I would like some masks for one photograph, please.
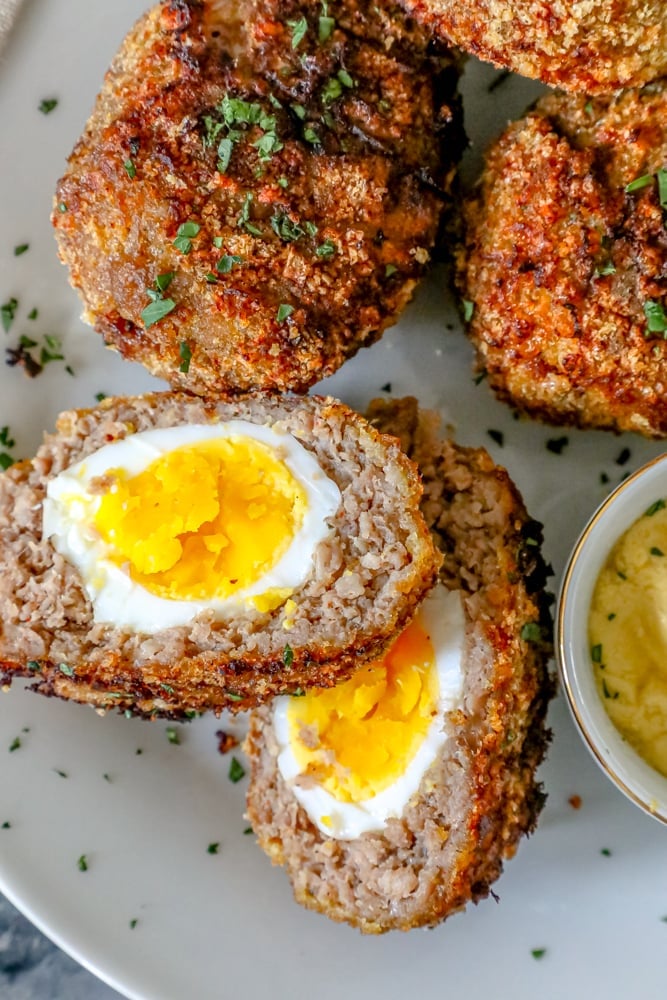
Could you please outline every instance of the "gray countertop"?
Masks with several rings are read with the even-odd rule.
[[[119,1000],[119,994],[108,987],[62,952],[43,935],[0,894],[0,997],[4,1000],[97,1000]]]

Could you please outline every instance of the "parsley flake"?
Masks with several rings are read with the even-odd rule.
[[[295,21],[287,21],[288,26],[291,30],[292,36],[292,42],[291,40],[292,49],[296,49],[303,40],[308,30],[308,23],[306,17],[302,17]]]
[[[166,733],[167,739],[170,744],[176,745],[180,745],[181,741],[179,733],[174,727],[166,727]]]
[[[602,644],[598,643],[591,647],[591,658],[594,663],[600,664],[602,661]]]
[[[74,677],[75,673],[74,669],[66,663],[59,663],[59,670],[64,674],[69,677]]]
[[[650,549],[650,555],[658,557],[664,557],[665,553],[660,548],[656,546],[652,546]]]
[[[651,174],[645,174],[635,179],[627,184],[624,189],[626,193],[632,193],[642,189],[652,184],[654,180],[654,176]]]
[[[286,644],[283,651],[283,663],[286,668],[290,668],[293,664],[294,656],[293,650],[289,644]]]
[[[78,858],[77,865],[79,871],[84,872],[88,871],[89,865],[87,855],[83,854]]]
[[[1,826],[2,829],[10,829],[12,824],[8,821],[4,821]]]
[[[220,842],[213,842],[208,845],[207,849],[207,853],[214,855],[219,853]]]
[[[12,753],[21,747],[21,741],[19,737],[15,737],[9,746],[9,752]]]
[[[0,319],[5,333],[8,333],[14,320],[19,303],[17,299],[13,297],[0,306]]]
[[[189,372],[192,356],[192,352],[190,347],[186,341],[181,341],[179,345],[179,353],[181,360],[179,367],[179,371],[186,374]]]
[[[462,305],[463,317],[465,323],[469,323],[471,321],[474,311],[474,304],[472,301],[464,299],[461,304]]]
[[[50,113],[57,107],[58,103],[58,99],[54,98],[46,98],[41,101],[37,109],[42,113],[46,115]]]
[[[137,927],[138,923],[139,922],[137,918],[134,918],[129,921],[129,928],[133,930]]]
[[[232,255],[226,254],[216,263],[216,269],[219,273],[226,274],[231,272],[234,264],[240,264],[243,262],[243,258],[237,255]]]
[[[156,277],[155,289],[145,289],[150,301],[140,314],[146,329],[158,322],[175,309],[176,303],[172,298],[164,298],[164,293],[171,283],[174,277],[174,272],[166,272]]]
[[[192,239],[198,235],[201,227],[196,222],[188,221],[179,226],[176,237],[173,242],[173,246],[181,252],[186,255],[190,253],[192,249]]]
[[[245,775],[245,770],[243,766],[236,757],[232,757],[228,775],[230,781],[237,784]]]
[[[488,429],[487,432],[488,436],[499,446],[502,447],[504,444],[504,436],[503,432],[495,429]]]
[[[543,958],[547,952],[547,948],[536,948],[531,950],[531,955],[535,960],[539,960]]]
[[[29,250],[29,246],[28,242],[23,244],[20,244],[14,247],[14,256],[18,257],[22,255]]]
[[[294,312],[294,308],[292,305],[285,303],[281,303],[278,308],[276,316],[276,320],[278,323],[282,323]]]
[[[656,300],[649,300],[644,303],[643,309],[647,322],[647,333],[667,333],[667,316],[663,304]]]
[[[136,177],[136,167],[132,159],[128,158],[129,159],[125,160],[123,166],[129,179],[132,180]]]
[[[560,436],[562,437],[546,440],[545,447],[554,454],[560,455],[568,444],[569,440],[567,436]]]
[[[317,257],[328,259],[336,253],[336,247],[331,239],[326,239],[323,243],[318,246],[315,251]]]
[[[542,638],[542,630],[538,622],[528,622],[523,625],[520,636],[523,641],[534,643],[539,643]]]
[[[293,221],[287,213],[281,210],[277,210],[271,218],[270,221],[273,231],[285,242],[294,242],[305,235],[305,230],[297,223]]]
[[[664,509],[667,505],[666,501],[663,499],[659,499],[649,506],[649,507],[645,512],[644,516],[653,516],[659,511]]]
[[[253,199],[253,195],[251,192],[247,192],[245,196],[241,211],[237,220],[237,225],[244,228],[250,235],[261,236],[261,230],[251,222],[249,217],[250,209]]]

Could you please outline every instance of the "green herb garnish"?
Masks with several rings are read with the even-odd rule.
[[[207,853],[214,855],[219,853],[220,842],[213,842],[208,845],[207,849]]]
[[[474,304],[472,301],[463,299],[461,305],[462,305],[463,317],[465,323],[469,323],[471,321],[474,311]]]
[[[568,436],[562,436],[562,437],[546,440],[545,446],[549,451],[555,454],[560,455],[569,442]]]
[[[270,221],[273,230],[284,242],[293,242],[305,235],[305,231],[299,224],[294,222],[287,213],[281,210],[276,210]]]
[[[591,647],[591,658],[593,662],[598,664],[602,662],[602,644],[598,643]]]
[[[503,432],[495,429],[488,429],[487,432],[488,436],[499,446],[502,447],[504,444],[504,436]]]
[[[174,277],[174,272],[166,272],[156,277],[155,289],[146,289],[146,293],[151,301],[141,312],[141,317],[146,329],[158,322],[174,310],[176,303],[172,298],[164,298],[164,293],[171,283]]]
[[[290,668],[293,664],[294,656],[293,650],[289,644],[286,644],[283,651],[283,663],[286,668]]]
[[[69,677],[74,677],[75,673],[74,669],[66,663],[59,663],[59,670],[64,674]]]
[[[14,320],[19,303],[17,299],[13,297],[0,306],[0,319],[5,333],[8,333]]]
[[[656,300],[649,300],[644,303],[643,309],[647,322],[647,333],[660,333],[665,334],[667,331],[667,316],[663,304]]]
[[[650,555],[658,557],[664,557],[665,553],[657,546],[652,546],[650,549]]]
[[[306,17],[302,17],[295,21],[287,21],[287,25],[291,29],[292,39],[292,48],[296,49],[304,38],[308,29],[308,23]]]
[[[82,872],[86,872],[89,867],[87,856],[83,854],[78,858],[77,865],[78,869]]]
[[[28,242],[23,244],[20,244],[14,247],[14,256],[18,257],[22,255],[29,250],[29,246]]]
[[[21,747],[21,741],[19,737],[15,737],[11,744],[9,746],[9,752],[12,753]]]
[[[179,226],[176,237],[173,242],[173,246],[178,250],[185,255],[189,254],[192,249],[192,239],[198,235],[201,227],[196,222],[188,221]]]
[[[129,179],[133,180],[136,176],[136,167],[133,160],[130,158],[124,161],[123,166],[126,172]]]
[[[527,622],[522,627],[520,635],[521,639],[527,642],[538,643],[542,641],[542,629],[538,622]]]
[[[333,256],[336,251],[336,247],[331,239],[326,239],[323,243],[318,246],[315,251],[317,257],[327,259]]]
[[[179,355],[181,359],[181,362],[179,366],[179,371],[186,374],[189,372],[192,355],[191,349],[187,341],[181,341],[179,345]]]
[[[292,305],[285,303],[281,303],[278,308],[276,316],[277,323],[282,323],[294,312],[294,308]]]
[[[649,506],[649,508],[645,512],[644,516],[651,516],[655,515],[659,511],[664,509],[667,505],[665,499],[659,499]]]
[[[58,99],[52,98],[42,99],[38,107],[38,110],[45,115],[50,113],[57,107],[58,103]]]
[[[654,180],[654,174],[645,174],[628,183],[625,187],[625,192],[630,193],[640,190],[652,184]]]
[[[543,958],[547,952],[547,948],[536,948],[531,950],[531,955],[535,960],[539,960]]]
[[[245,775],[245,770],[243,766],[236,757],[232,757],[230,764],[229,772],[228,776],[230,781],[237,784]]]

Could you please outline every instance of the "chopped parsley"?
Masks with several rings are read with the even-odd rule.
[[[610,612],[607,616],[607,620],[609,621],[613,621],[617,616],[615,612]]]
[[[353,78],[350,75],[343,67],[337,72],[337,78],[343,86],[350,89],[354,87],[355,85]]]
[[[242,256],[226,254],[216,263],[216,271],[223,274],[226,274],[231,272],[235,264],[241,264],[243,260]]]
[[[236,757],[232,757],[230,764],[228,776],[230,781],[237,784],[245,775],[245,770],[243,766]]]
[[[487,432],[488,436],[497,444],[501,447],[504,445],[504,436],[503,432],[495,429],[488,429]]]
[[[658,188],[658,193],[660,205],[663,210],[667,212],[667,169],[661,167],[656,173],[656,177]]]
[[[303,134],[304,140],[310,144],[314,145],[321,144],[321,140],[317,133],[312,127],[309,126],[304,129]]]
[[[252,835],[254,831],[252,827],[251,826],[244,828],[243,833],[245,835]],[[667,917],[663,919],[667,920]]]
[[[192,355],[192,351],[187,341],[181,341],[179,345],[179,354],[181,361],[179,368],[179,372],[186,374],[189,372]]]
[[[644,516],[653,516],[659,511],[664,509],[667,505],[665,499],[659,499],[649,506],[645,512]]]
[[[23,244],[20,244],[14,247],[14,256],[18,257],[22,255],[29,250],[29,246],[28,242]]]
[[[171,283],[174,277],[174,272],[166,272],[157,276],[155,283],[155,289],[145,289],[151,302],[141,311],[141,317],[146,329],[158,322],[175,309],[176,303],[172,298],[164,298],[164,293]]]
[[[41,671],[41,665],[38,661],[32,660],[27,661],[27,668],[32,671],[38,672]]]
[[[88,871],[89,865],[87,855],[83,854],[78,858],[77,865],[79,871],[84,872]]]
[[[207,853],[214,855],[219,853],[220,842],[213,842],[208,845],[207,849]]]
[[[285,303],[281,303],[278,308],[276,316],[276,320],[278,323],[282,323],[294,312],[294,308],[292,305]]]
[[[336,247],[331,239],[327,239],[317,247],[315,252],[317,257],[327,259],[333,256],[336,251]]]
[[[627,463],[631,456],[631,452],[629,448],[624,447],[620,452],[615,461],[617,465],[622,466]]]
[[[398,271],[397,265],[391,263],[387,263],[385,267],[385,277],[388,278]]]
[[[295,21],[287,21],[287,25],[291,30],[291,44],[293,49],[297,48],[303,40],[308,30],[308,23],[305,16]]]
[[[211,147],[217,143],[218,164],[217,169],[222,173],[227,172],[235,144],[244,136],[244,128],[255,125],[264,133],[252,144],[257,150],[261,161],[266,162],[275,153],[284,148],[276,133],[276,115],[267,114],[259,103],[247,101],[226,95],[215,109],[216,115],[221,116],[222,121],[212,116],[205,116],[203,120],[204,125],[203,148]]]
[[[9,746],[9,752],[12,753],[19,749],[22,745],[19,737],[15,737]]]
[[[123,166],[126,172],[129,179],[133,180],[136,176],[136,167],[133,160],[129,158],[125,160]]]
[[[38,110],[45,115],[50,113],[57,107],[58,103],[58,99],[54,98],[45,98],[47,99],[42,99],[38,107]]]
[[[166,727],[166,733],[167,739],[170,744],[176,745],[180,745],[181,741],[180,736],[176,728],[172,727]]]
[[[294,656],[293,650],[289,644],[286,644],[283,651],[283,663],[286,668],[290,668],[293,664]]]
[[[13,297],[0,306],[0,319],[5,333],[8,333],[14,320],[19,303],[17,299]]]
[[[650,549],[650,555],[657,557],[664,557],[665,553],[657,546],[652,546]]]
[[[534,643],[539,643],[542,639],[542,629],[538,622],[528,622],[523,625],[520,636],[523,641]]]
[[[647,334],[658,333],[667,334],[667,316],[663,304],[656,300],[648,300],[643,304],[644,312],[647,322]]]
[[[318,40],[320,44],[325,43],[331,36],[335,28],[336,23],[334,18],[329,16],[324,12],[318,19]],[[326,9],[326,5],[323,5],[323,9]]]
[[[343,92],[343,86],[340,80],[336,77],[333,77],[328,80],[323,89],[321,95],[322,102],[326,105],[339,98]]]
[[[469,323],[471,321],[474,311],[474,304],[472,301],[464,299],[461,304],[462,305],[463,317],[465,323]]]
[[[38,316],[38,308],[34,308],[28,313],[27,318],[29,320],[36,320]]]
[[[198,235],[201,227],[196,222],[188,221],[179,226],[176,237],[173,242],[173,246],[178,250],[185,255],[189,254],[192,249],[192,239]]]
[[[283,176],[282,175],[279,179],[278,177],[277,183],[281,188],[285,189],[288,187],[289,183],[287,177]]]
[[[602,680],[602,688],[603,694],[605,699],[609,699],[616,700],[619,696],[619,692],[612,693],[608,687],[604,677]]]
[[[611,275],[616,273],[616,268],[612,261],[608,260],[594,269],[593,276],[594,279]]]
[[[62,770],[57,768],[53,768],[53,771],[62,778],[66,779],[69,777],[68,773]]]
[[[75,673],[74,669],[66,663],[59,663],[59,670],[64,674],[69,677],[74,677]]]
[[[594,663],[600,664],[602,660],[602,644],[598,643],[591,647],[591,658]]]
[[[531,950],[531,955],[535,960],[539,960],[543,958],[547,952],[547,948],[536,948]]]
[[[285,242],[293,242],[305,235],[305,229],[291,219],[289,215],[282,210],[278,209],[270,219],[271,226],[274,232]]]
[[[608,857],[612,856],[612,851],[608,848],[602,848],[599,853],[603,856]]]
[[[640,190],[652,184],[654,180],[654,174],[645,174],[635,179],[627,184],[624,189],[626,193],[632,193]]]
[[[253,193],[247,192],[245,196],[241,211],[237,220],[237,225],[243,228],[252,235],[261,236],[261,230],[250,221],[250,209],[253,199]]]
[[[138,923],[138,918],[134,918],[129,921],[129,928],[133,930],[137,927]]]
[[[1,826],[2,829],[10,829],[12,824],[8,821],[4,821]]]

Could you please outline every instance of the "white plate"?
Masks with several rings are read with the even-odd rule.
[[[99,717],[82,707],[46,700],[16,688],[0,700],[0,821],[12,824],[0,832],[0,888],[56,942],[126,996],[146,1000],[208,1000],[240,997],[308,998],[438,996],[455,991],[470,1000],[495,995],[530,1000],[536,996],[625,999],[639,987],[643,998],[663,998],[667,966],[667,839],[664,829],[626,802],[590,760],[560,700],[551,711],[555,742],[542,774],[550,797],[537,833],[521,847],[495,888],[501,901],[487,900],[433,931],[370,939],[295,906],[286,879],[243,833],[244,780],[235,786],[227,778],[229,759],[217,755],[214,718],[183,727],[180,747],[168,743],[165,724]],[[16,370],[0,366],[0,426],[9,424],[17,441],[16,454],[30,455],[61,408],[92,403],[96,392],[139,392],[156,384],[140,369],[123,363],[78,321],[79,304],[56,257],[48,220],[53,186],[90,109],[104,70],[127,28],[142,9],[142,0],[95,4],[82,0],[35,0],[26,8],[0,65],[0,302],[14,295],[21,305],[7,344],[21,334],[61,334],[74,378],[55,362],[33,383]],[[599,485],[603,471],[616,483],[624,471],[659,453],[662,447],[631,437],[566,432],[570,442],[559,457],[546,450],[545,442],[563,432],[515,420],[470,378],[471,354],[439,271],[423,287],[401,323],[373,348],[354,359],[325,387],[360,407],[389,381],[395,394],[415,393],[425,405],[439,407],[463,443],[484,444],[511,470],[533,515],[546,523],[546,552],[559,572],[575,536],[608,487]],[[494,132],[536,92],[535,86],[513,79],[488,95],[492,71],[474,65],[465,80],[469,129],[478,138]],[[41,99],[54,96],[60,104],[48,117],[36,110]],[[488,428],[503,430],[506,444],[500,449],[487,435]],[[614,461],[626,445],[632,458],[622,469]],[[16,259],[12,248],[26,241],[31,249]],[[579,811],[567,803],[571,795],[582,796]],[[81,854],[89,859],[86,873],[77,868]],[[7,749],[17,735],[22,747],[10,754]],[[25,318],[32,307],[40,309],[37,321]],[[212,842],[221,843],[218,855],[206,852]],[[530,952],[547,949],[539,960]]]

